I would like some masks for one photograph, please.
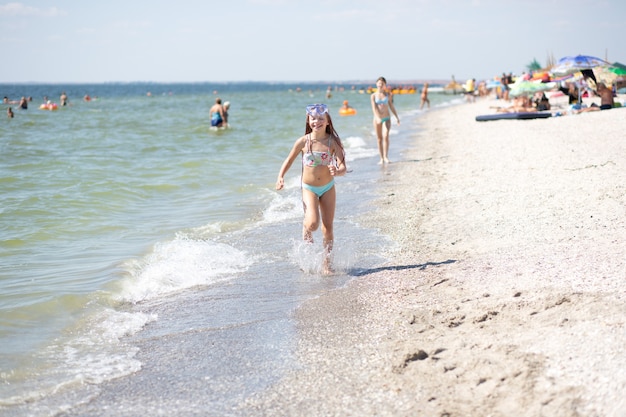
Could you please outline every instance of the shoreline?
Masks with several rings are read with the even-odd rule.
[[[389,250],[390,263],[359,275],[345,287],[308,302],[295,313],[300,334],[297,353],[303,367],[260,396],[248,401],[244,409],[259,415],[308,416],[312,415],[447,416],[491,415],[496,416],[620,416],[626,414],[626,376],[619,370],[626,367],[624,264],[623,238],[626,234],[626,144],[620,137],[626,126],[626,110],[618,109],[537,120],[476,122],[475,115],[491,113],[496,100],[489,98],[425,114],[412,144],[401,161],[391,164],[380,182],[380,195],[376,208],[362,218],[362,222],[388,236],[397,244]],[[566,107],[558,100],[550,100],[559,107]]]

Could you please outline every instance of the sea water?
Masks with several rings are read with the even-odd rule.
[[[160,356],[176,334],[204,330],[209,346],[189,346],[189,351],[203,351],[203,379],[214,384],[206,392],[206,411],[221,412],[274,381],[289,367],[296,337],[290,313],[305,300],[338,287],[384,261],[380,253],[391,242],[358,224],[358,217],[377,195],[377,184],[386,172],[379,164],[367,85],[331,84],[332,98],[325,98],[327,84],[248,83],[178,84],[131,83],[86,85],[0,85],[0,93],[12,100],[33,96],[28,111],[11,104],[16,117],[0,119],[0,415],[53,415],[95,397],[98,386],[169,360]],[[322,251],[319,231],[313,246],[301,243],[302,210],[299,166],[295,163],[286,177],[285,190],[273,190],[278,171],[295,140],[304,133],[306,104],[326,102],[346,149],[349,173],[337,180],[334,265],[338,273],[328,278],[320,275]],[[402,124],[392,127],[390,160],[400,161],[419,119],[419,93],[394,96]],[[211,129],[207,112],[218,96],[231,102],[229,129]],[[63,90],[69,95],[70,104],[55,111],[38,109],[45,96],[54,102]],[[430,93],[433,109],[455,103],[460,98]],[[337,112],[344,99],[357,109],[356,116],[340,117]],[[248,361],[228,360],[244,354]]]

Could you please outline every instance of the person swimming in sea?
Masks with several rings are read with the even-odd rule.
[[[212,127],[223,127],[225,120],[224,108],[222,102],[220,98],[216,98],[215,104],[211,107],[209,112],[210,114],[210,121]]]
[[[228,119],[229,117],[230,102],[229,101],[225,101],[223,104],[223,112],[224,118],[223,123],[223,127],[229,127]]]
[[[388,155],[389,145],[389,137],[391,125],[391,119],[390,110],[395,117],[399,125],[400,121],[393,103],[393,94],[388,89],[385,77],[379,77],[376,82],[377,90],[371,94],[371,101],[373,116],[373,123],[377,138],[380,157],[379,165],[389,163]]]

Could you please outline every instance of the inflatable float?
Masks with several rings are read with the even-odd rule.
[[[516,113],[500,113],[476,116],[476,121],[481,121],[504,120],[526,120],[544,118],[548,118],[552,116],[552,114],[548,112],[520,112]]]
[[[349,102],[348,100],[344,100],[343,102],[343,106],[339,109],[339,115],[342,116],[347,116],[356,115],[356,109],[353,108],[349,106]]]
[[[352,108],[340,108],[339,111],[339,115],[343,116],[347,116],[356,115],[357,112],[356,109]]]
[[[415,87],[411,87],[401,88],[393,87],[395,88],[388,87],[387,90],[396,95],[403,94],[415,94],[417,90],[416,89]],[[375,93],[378,89],[375,87],[367,87],[369,88],[365,91],[369,94]]]
[[[396,88],[392,89],[392,93],[395,94],[415,94],[416,90],[414,87],[410,87],[406,88]]]
[[[48,102],[48,103],[41,104],[39,107],[39,109],[44,110],[49,110],[51,111],[58,110],[58,106],[56,103],[52,103]]]

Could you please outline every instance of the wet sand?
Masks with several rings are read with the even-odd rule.
[[[475,122],[475,115],[491,113],[503,103],[487,99],[424,115],[412,149],[404,154],[404,158],[382,169],[380,196],[375,209],[362,219],[362,224],[377,229],[394,243],[387,255],[389,262],[375,269],[360,271],[349,285],[307,303],[296,312],[300,337],[296,351],[302,366],[259,397],[249,400],[239,412],[252,415],[293,416],[560,416],[626,416],[626,287],[626,108],[535,120]],[[563,98],[553,100],[553,111],[566,108]]]

